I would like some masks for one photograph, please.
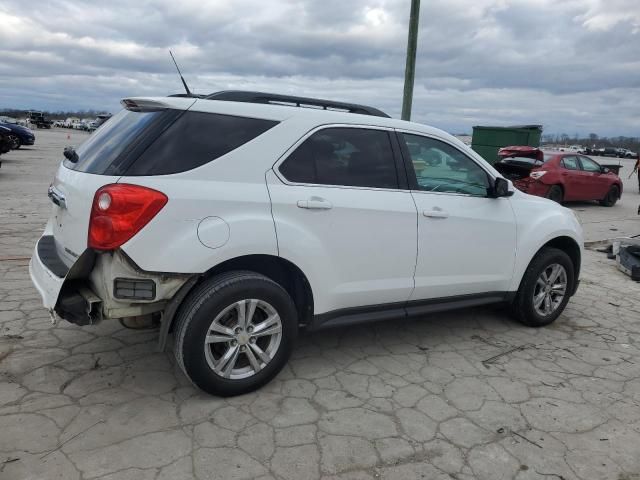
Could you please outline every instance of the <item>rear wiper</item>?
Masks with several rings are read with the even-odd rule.
[[[79,159],[79,157],[74,147],[70,146],[69,146],[64,149],[63,153],[66,159],[73,163],[77,163]]]

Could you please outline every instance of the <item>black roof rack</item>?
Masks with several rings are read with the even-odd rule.
[[[190,98],[197,98],[202,99],[206,97],[205,95],[193,94],[194,93],[189,94],[183,93],[179,93],[177,94],[173,94],[169,95],[169,97],[173,97]]]
[[[198,95],[197,97],[212,100],[268,104],[295,106],[347,112],[382,117],[391,118],[387,114],[376,108],[362,105],[311,98],[301,97],[260,92],[229,90],[227,91],[222,91],[203,96]],[[171,96],[187,96],[182,94]]]

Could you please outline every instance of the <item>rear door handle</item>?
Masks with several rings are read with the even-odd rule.
[[[427,210],[423,211],[423,215],[426,217],[433,218],[448,218],[449,215],[448,212],[444,211],[440,209],[435,209],[435,208],[431,210]]]
[[[324,210],[328,210],[332,208],[332,204],[328,201],[323,199],[311,199],[307,200],[301,200],[297,201],[297,206],[300,208],[309,209]]]

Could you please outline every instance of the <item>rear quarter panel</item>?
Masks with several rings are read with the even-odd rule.
[[[255,254],[278,255],[278,249],[275,228],[271,211],[271,203],[264,175],[285,151],[291,145],[310,128],[301,122],[289,122],[285,120],[262,135],[231,152],[200,167],[185,172],[169,175],[130,177],[121,177],[118,182],[141,185],[161,191],[168,196],[169,201],[153,220],[121,248],[141,268],[149,271],[179,273],[202,273],[227,260],[242,256]],[[212,219],[209,225],[222,225],[221,231],[198,231],[198,227],[204,219]],[[215,239],[215,246],[205,240],[204,235]]]

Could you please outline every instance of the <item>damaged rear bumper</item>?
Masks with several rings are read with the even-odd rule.
[[[97,323],[104,319],[115,319],[145,315],[163,310],[168,302],[192,275],[168,274],[141,271],[122,251],[106,252],[96,252],[88,249],[80,255],[70,268],[65,265],[57,251],[54,237],[46,229],[34,251],[29,268],[32,281],[42,298],[44,307],[49,311],[54,322],[60,318],[78,325],[87,325]]]

